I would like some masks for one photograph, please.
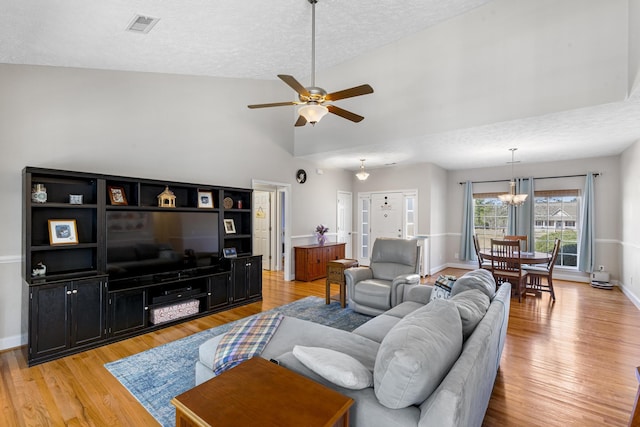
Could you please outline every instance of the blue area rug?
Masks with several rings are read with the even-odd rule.
[[[228,330],[241,319],[221,326],[197,333],[170,343],[109,363],[104,365],[129,391],[162,426],[175,426],[175,407],[169,403],[171,399],[195,386],[195,364],[198,358],[198,347],[207,340]],[[350,331],[372,318],[356,312],[348,308],[342,309],[337,301],[326,306],[324,298],[314,297],[305,298],[276,308],[268,312],[276,311],[285,315],[302,319],[344,330]]]

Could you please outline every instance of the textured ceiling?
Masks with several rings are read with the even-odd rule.
[[[117,0],[102,2],[95,0],[42,1],[38,0],[0,0],[0,63],[25,64],[256,79],[275,79],[275,74],[291,74],[306,83],[311,70],[311,6],[307,0],[187,0],[183,1]],[[532,116],[512,118],[505,110],[504,118],[470,126],[464,123],[446,130],[397,136],[386,141],[323,149],[321,143],[315,152],[298,154],[323,166],[356,169],[361,157],[367,158],[367,166],[373,168],[392,163],[432,162],[448,169],[471,168],[506,164],[509,154],[505,147],[519,146],[518,158],[527,163],[566,159],[616,155],[640,138],[640,95],[627,97],[614,96],[619,102],[584,102],[581,107],[558,111],[549,107]],[[320,0],[316,7],[316,69],[321,73],[371,53],[457,18],[488,7],[505,8],[509,0],[353,0]],[[537,8],[560,9],[569,22],[580,17],[583,9],[602,7],[603,0],[546,0],[540,3],[517,2],[523,14],[540,13]],[[146,35],[127,32],[125,28],[136,14],[160,18],[158,24]],[[377,91],[383,85],[370,80],[366,68],[355,76],[356,84],[371,83]],[[339,132],[344,124],[334,117],[317,125]],[[370,118],[366,103],[354,102],[354,110]],[[308,126],[296,133],[296,140],[305,141],[304,132],[315,131]],[[626,25],[626,22],[604,22],[598,29]],[[287,99],[260,99],[256,97],[246,103],[283,101]],[[609,0],[618,7],[628,4],[623,0]],[[328,89],[343,89],[334,80]],[[452,40],[437,41],[444,47]],[[541,18],[541,33],[547,29]],[[517,37],[504,42],[518,43]],[[472,78],[474,70],[464,70]],[[625,57],[618,60],[627,66]],[[395,118],[385,116],[391,123]]]

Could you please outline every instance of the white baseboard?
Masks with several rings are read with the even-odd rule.
[[[640,299],[635,295],[629,291],[628,287],[621,284],[618,284],[618,285],[627,298],[640,310]]]
[[[22,346],[22,345],[26,345],[27,341],[26,335],[15,335],[10,337],[0,338],[0,351],[8,350],[11,349]]]

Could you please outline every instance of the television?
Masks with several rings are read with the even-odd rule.
[[[219,248],[218,212],[149,211],[118,210],[106,212],[107,262],[107,271],[111,279],[129,278],[143,276],[177,273],[188,269],[213,267],[217,265]]]

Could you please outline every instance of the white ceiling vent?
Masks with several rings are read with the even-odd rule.
[[[145,34],[149,32],[160,19],[146,16],[139,15],[135,15],[127,27],[127,30],[136,33],[141,33]]]

